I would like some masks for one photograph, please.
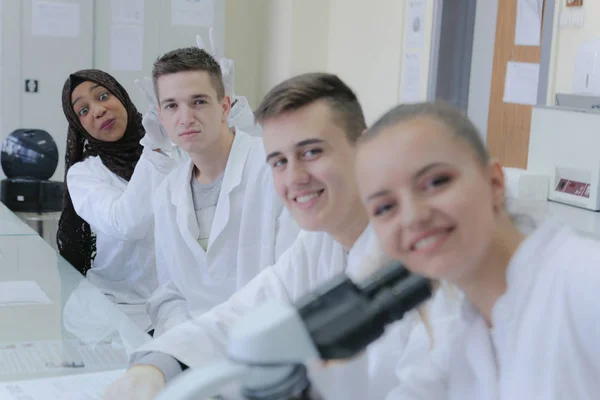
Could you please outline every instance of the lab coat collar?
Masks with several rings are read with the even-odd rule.
[[[186,246],[194,252],[197,259],[205,259],[206,255],[203,248],[199,246],[197,241],[200,231],[195,215],[195,211],[193,203],[191,187],[191,178],[194,166],[193,161],[189,160],[179,167],[176,173],[176,179],[173,183],[173,189],[171,193],[171,202],[175,205],[177,225],[180,231]]]
[[[216,239],[217,239],[229,221],[230,213],[230,193],[241,183],[243,175],[244,167],[246,163],[252,142],[252,138],[247,134],[240,130],[236,130],[234,139],[225,170],[222,185],[209,237],[208,248],[209,250]]]
[[[241,183],[244,168],[252,142],[251,137],[246,133],[240,130],[236,129],[234,139],[227,162],[224,174],[222,189],[220,194],[227,194],[227,195]]]
[[[507,269],[507,284],[509,288],[517,286],[522,282],[530,281],[543,266],[548,265],[547,263],[540,262],[540,257],[548,258],[561,243],[557,243],[559,234],[566,229],[559,223],[552,220],[549,220],[544,222],[528,236],[523,241],[513,256]]]
[[[553,220],[549,220],[544,222],[525,238],[511,259],[506,272],[507,290],[496,302],[492,310],[492,317],[493,325],[510,317],[512,310],[521,303],[522,299],[529,292],[528,288],[535,282],[535,277],[544,266],[549,264],[542,259],[552,258],[553,251],[560,246],[560,233],[566,230],[561,224]],[[464,300],[462,307],[462,318],[466,321],[472,321],[481,315],[470,301]]]
[[[562,239],[560,233],[566,231],[561,225],[549,220],[540,226],[524,240],[511,259],[506,272],[507,290],[496,302],[492,310],[492,327],[490,331],[483,318],[470,301],[464,301],[462,307],[462,318],[467,324],[464,336],[469,338],[465,354],[466,359],[474,376],[474,380],[478,382],[479,391],[477,398],[497,398],[499,365],[503,364],[504,353],[498,351],[498,347],[513,340],[512,335],[519,331],[510,328],[517,321],[518,307],[522,307],[525,303],[538,274],[548,263],[544,259],[553,257],[554,249],[558,248]]]
[[[511,259],[506,272],[507,290],[496,302],[492,310],[492,319],[494,327],[497,322],[506,321],[513,314],[515,309],[526,302],[524,298],[529,294],[539,272],[546,266],[552,265],[545,260],[553,258],[553,254],[561,245],[561,233],[567,230],[559,223],[552,220],[544,222],[529,235],[525,238]]]
[[[230,210],[230,204],[229,195],[241,182],[244,167],[253,139],[247,134],[241,131],[237,131],[230,152],[225,170],[218,201],[209,238],[208,248],[210,248],[215,239],[220,235],[229,220]],[[190,183],[193,171],[194,165],[191,159],[177,172],[177,179],[174,183],[174,189],[171,194],[171,200],[176,208],[177,224],[188,247],[193,249],[198,259],[206,258],[206,252],[196,243],[200,230],[195,216]]]
[[[224,174],[220,195],[224,194],[228,195],[236,187],[240,184],[242,177],[244,166],[251,144],[251,137],[246,133],[237,129],[228,158]],[[183,166],[177,179],[176,188],[171,194],[171,201],[176,206],[180,206],[183,204],[190,204],[191,198],[191,189],[189,189],[191,176],[194,166],[193,162],[190,158],[186,163],[184,168]],[[186,193],[189,192],[189,196],[181,196],[181,193]]]
[[[184,204],[188,204],[192,201],[190,184],[191,176],[194,166],[194,165],[191,159],[188,159],[186,163],[180,167],[177,173],[177,179],[174,185],[175,187],[171,194],[171,201],[174,205],[178,207]],[[185,195],[181,194],[185,193]]]
[[[348,253],[348,260],[346,273],[350,276],[359,276],[360,271],[357,270],[361,268],[361,262],[366,253],[373,247],[373,242],[376,238],[371,225],[369,224],[361,234]]]

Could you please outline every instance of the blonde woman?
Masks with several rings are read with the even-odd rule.
[[[385,250],[390,256],[404,261],[412,272],[452,283],[465,294],[464,306],[452,333],[437,339],[428,364],[406,379],[390,398],[409,399],[597,399],[600,392],[600,303],[600,242],[578,236],[574,231],[552,221],[543,222],[529,236],[522,233],[504,207],[505,182],[501,166],[490,158],[473,124],[457,110],[444,104],[414,104],[397,106],[381,118],[364,136],[357,153],[357,175],[360,192],[373,226]]]

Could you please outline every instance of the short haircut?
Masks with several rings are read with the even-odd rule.
[[[222,77],[222,73],[218,62],[207,52],[196,47],[186,47],[170,51],[157,59],[153,66],[152,76],[155,91],[158,99],[158,79],[162,76],[181,72],[196,71],[203,71],[208,73],[213,87],[216,91],[218,100],[222,100],[225,95],[225,90]]]
[[[365,118],[359,102],[354,92],[336,75],[324,73],[307,73],[289,79],[275,86],[264,98],[255,113],[255,120],[262,125],[269,120],[299,109],[321,100],[325,101],[329,106],[337,122],[344,131],[350,143],[354,144],[366,128]]]
[[[419,118],[428,118],[439,122],[448,128],[449,132],[464,140],[475,153],[480,162],[485,165],[490,162],[490,156],[476,127],[462,111],[446,102],[439,101],[432,103],[423,103],[405,104],[399,105],[393,108],[385,114],[377,121],[373,125],[365,134],[363,139],[367,141],[371,138],[375,137],[384,130],[400,123],[405,122]]]

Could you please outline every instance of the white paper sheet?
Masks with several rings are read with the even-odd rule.
[[[202,26],[209,27],[214,25],[215,9],[215,0],[171,0],[171,21],[172,25],[197,26]]]
[[[533,105],[537,104],[537,98],[539,78],[539,64],[535,63],[512,62],[508,62],[505,84],[504,97],[503,102],[509,103],[529,105]]]
[[[36,282],[32,281],[7,281],[5,282],[0,282],[0,306],[7,306],[33,304],[52,304],[52,302]]]
[[[408,52],[404,54],[402,70],[402,76],[403,74],[402,82],[401,101],[404,103],[412,103],[421,101],[420,92],[421,70],[422,62],[420,53],[414,52]]]
[[[5,400],[101,400],[105,388],[125,373],[125,369],[107,371],[89,374],[82,374],[59,377],[34,380],[0,383],[0,399]]]
[[[426,6],[426,0],[407,0],[407,16],[405,21],[406,27],[406,44],[407,48],[420,49],[424,46],[424,41]]]
[[[562,9],[559,20],[560,27],[564,27],[579,28],[583,27],[584,23],[585,17],[584,7],[566,7]]]
[[[143,52],[143,26],[139,25],[131,25],[113,24],[111,27],[111,69],[125,71],[138,71],[142,70]]]
[[[32,36],[76,37],[80,35],[80,5],[75,3],[60,3],[32,0]]]
[[[144,0],[111,0],[112,23],[137,24],[143,24],[144,20]]]
[[[515,38],[515,44],[522,46],[539,46],[540,44],[542,20],[543,0],[518,0],[517,7],[516,27]]]
[[[65,341],[55,340],[44,341],[9,343],[0,343],[0,382],[3,375],[9,375],[55,371],[95,371],[122,368],[127,367],[128,356],[124,348],[120,345],[109,340],[93,342],[84,342],[76,340]]]

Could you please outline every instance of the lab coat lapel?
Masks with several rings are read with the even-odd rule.
[[[171,196],[172,202],[176,209],[176,219],[178,228],[183,239],[187,247],[191,249],[196,258],[205,258],[205,252],[197,242],[200,232],[193,205],[191,190],[191,175],[194,167],[191,159],[187,164],[186,168],[181,168],[178,174],[177,182]]]
[[[241,183],[244,167],[250,148],[252,140],[249,135],[241,131],[237,131],[234,138],[224,174],[223,180],[209,238],[208,250],[223,231],[229,221],[231,202],[230,196],[232,191]]]
[[[473,315],[474,319],[469,328],[465,333],[469,343],[466,349],[465,355],[470,372],[475,377],[470,381],[475,383],[472,388],[472,398],[494,400],[498,399],[499,394],[498,389],[498,370],[496,358],[496,350],[491,338],[490,332],[483,318]],[[469,304],[464,307],[473,307]]]

